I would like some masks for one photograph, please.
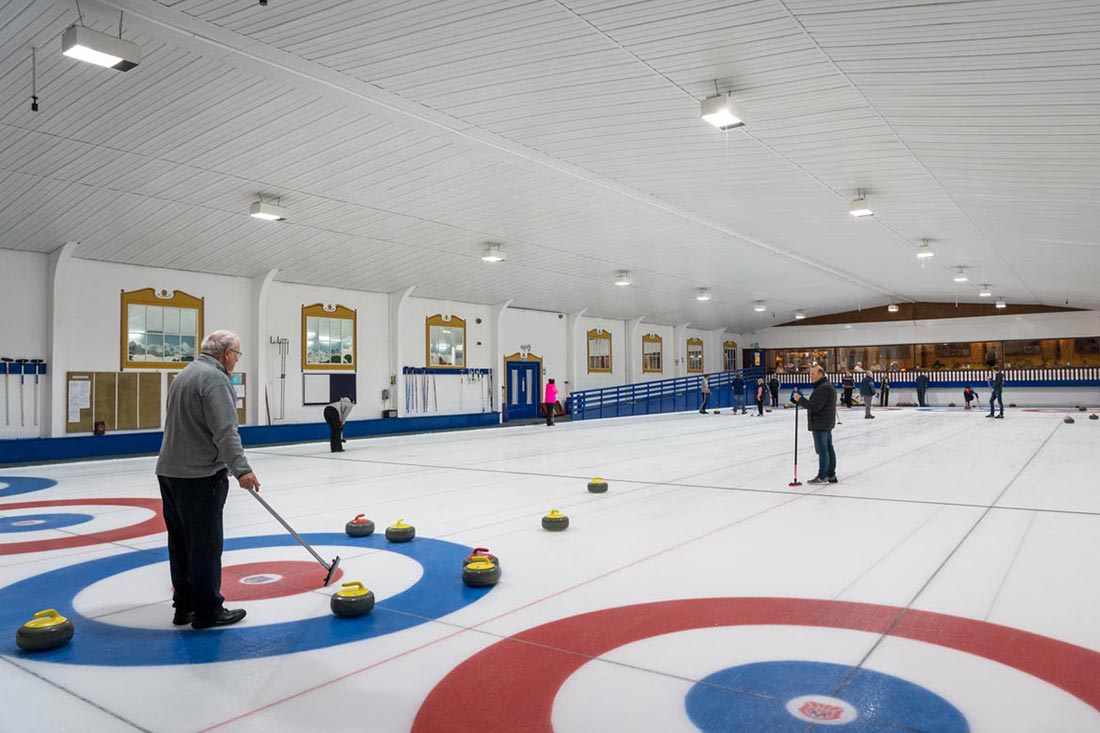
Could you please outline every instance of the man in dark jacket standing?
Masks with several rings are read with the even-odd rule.
[[[828,379],[823,368],[815,364],[811,369],[814,389],[810,397],[806,398],[797,391],[792,394],[792,402],[806,409],[808,417],[808,429],[812,432],[815,450],[819,459],[819,470],[817,476],[807,483],[812,484],[837,483],[836,470],[836,457],[832,440],[832,431],[836,422],[836,406],[837,396],[836,389]]]
[[[746,406],[745,383],[743,378],[741,372],[737,372],[731,383],[733,396],[733,413],[736,414],[739,406],[742,414],[746,414]]]
[[[852,398],[853,392],[855,385],[854,377],[850,374],[845,374],[842,379],[843,396],[842,401],[846,408],[851,408],[853,403]]]
[[[994,413],[994,402],[999,403],[1000,411],[996,418],[1004,419],[1004,406],[1002,393],[1004,382],[1004,374],[1002,368],[996,368],[995,375],[989,382],[992,391],[989,399],[990,407],[990,413],[985,417],[990,418],[995,417]]]
[[[768,383],[771,399],[772,408],[778,407],[779,399],[780,382],[776,374],[773,372]]]
[[[164,435],[156,470],[162,498],[164,519],[167,529],[170,572],[173,585],[174,623],[200,629],[235,624],[247,615],[244,609],[225,609],[220,591],[223,538],[222,514],[228,491],[227,470],[237,478],[240,488],[259,491],[260,483],[245,457],[238,431],[235,392],[229,376],[241,355],[239,337],[228,331],[217,331],[204,338],[200,356],[180,372],[168,390]]]
[[[916,378],[915,383],[919,406],[924,407],[926,406],[925,396],[930,382],[929,377],[921,371]]]
[[[860,393],[865,409],[865,419],[874,419],[875,416],[871,414],[873,398],[875,395],[874,382],[870,374],[865,372],[860,387]]]

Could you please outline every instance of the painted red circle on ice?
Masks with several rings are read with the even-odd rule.
[[[570,676],[588,662],[618,647],[656,636],[695,629],[755,625],[789,625],[858,630],[920,641],[987,658],[1054,685],[1097,709],[1100,704],[1100,652],[1017,629],[963,617],[889,606],[818,599],[733,597],[674,600],[599,610],[543,624],[499,641],[458,665],[428,694],[414,721],[413,732],[551,733],[552,704],[560,688]]]
[[[227,601],[238,602],[286,597],[321,589],[326,572],[318,563],[302,561],[264,561],[223,567],[221,593]],[[344,573],[338,567],[332,582],[337,583]]]
[[[153,512],[153,516],[139,523],[115,529],[87,534],[42,540],[0,544],[0,555],[4,555],[65,549],[114,542],[164,532],[165,526],[162,515],[162,502],[158,499],[126,498],[114,499],[81,499],[10,503],[0,505],[0,511],[8,510],[65,506],[101,506],[134,507],[147,509]]]

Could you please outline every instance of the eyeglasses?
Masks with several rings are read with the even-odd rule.
[[[238,356],[238,358],[242,357],[243,355],[241,351],[234,349],[226,349],[226,351],[234,353]]]

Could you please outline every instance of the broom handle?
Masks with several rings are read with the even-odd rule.
[[[327,568],[329,565],[277,512],[260,496],[259,492],[251,489],[246,490],[267,509],[270,514],[281,523],[284,528],[306,549],[310,552],[317,561]]]

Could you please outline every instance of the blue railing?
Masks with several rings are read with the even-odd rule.
[[[699,409],[702,401],[701,386],[701,375],[690,376],[589,390],[575,391],[570,396],[573,420],[610,417],[653,414]],[[706,375],[711,391],[708,408],[718,409],[732,405],[732,382],[735,377],[735,372],[719,372]],[[742,370],[742,378],[746,384],[746,395],[751,397],[757,377],[765,376],[762,368]]]

